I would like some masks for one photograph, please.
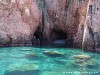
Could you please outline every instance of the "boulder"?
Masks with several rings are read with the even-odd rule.
[[[85,60],[89,60],[91,57],[91,56],[83,54],[79,55],[76,55],[72,57],[75,59]]]
[[[43,51],[43,54],[50,57],[64,57],[64,54],[61,53],[57,51]]]

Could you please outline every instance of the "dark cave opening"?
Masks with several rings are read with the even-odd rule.
[[[61,47],[73,47],[73,41],[72,34],[68,34],[68,33],[61,30],[57,30],[53,29],[50,35],[50,39],[48,39],[52,41],[51,42],[47,40],[44,40],[42,30],[41,32],[41,28],[38,28],[36,32],[34,33],[33,38],[33,45],[34,45],[38,46],[36,45],[44,46],[49,45],[55,47],[53,46],[58,47],[58,46]],[[45,45],[45,43],[46,43],[46,44]]]
[[[73,46],[73,39],[74,41],[73,36],[74,38],[73,34],[70,33],[69,35],[68,33],[61,30],[53,30],[52,35],[51,33],[53,43],[56,44],[58,44],[63,45],[63,46],[72,48]]]
[[[41,32],[41,28],[39,26],[36,31],[33,35],[33,40],[32,41],[33,45],[41,45],[43,38],[43,33]]]
[[[53,34],[52,35],[53,41],[58,40],[63,40],[67,39],[67,34],[61,30],[53,30]]]

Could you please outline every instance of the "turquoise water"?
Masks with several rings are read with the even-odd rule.
[[[6,48],[0,48],[0,75],[100,75],[100,54],[92,53],[88,52],[84,52],[84,54],[91,56],[91,60],[90,58],[87,62],[87,60],[85,60],[85,65],[82,66],[78,65],[82,63],[80,63],[74,58],[73,57],[74,55],[78,55],[82,54],[81,50],[79,49],[62,48],[43,48],[27,47],[8,47]],[[44,54],[43,55],[43,51],[56,51],[64,55],[64,57],[56,57],[48,56]],[[29,70],[31,72],[30,70],[34,70],[35,71],[31,71],[34,73],[28,73]],[[17,73],[17,74],[15,73],[16,71]],[[23,72],[20,72],[21,71]]]

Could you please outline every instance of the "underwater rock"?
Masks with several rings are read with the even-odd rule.
[[[76,66],[85,66],[88,67],[86,66],[90,67],[88,66],[94,67],[97,63],[96,62],[92,60],[91,56],[83,54],[79,55],[77,55],[73,56],[73,60],[72,64]]]
[[[72,56],[76,59],[79,59],[88,60],[92,57],[91,56],[83,54],[79,55]]]
[[[29,59],[37,58],[38,57],[37,54],[33,53],[29,53],[31,54],[25,54],[25,57]]]
[[[87,60],[81,59],[79,58],[80,59],[75,58],[77,59],[74,59],[72,63],[74,66],[81,67],[94,68],[95,68],[99,65],[98,64],[95,60],[91,59]]]
[[[56,51],[43,51],[43,54],[50,57],[63,57],[65,56],[61,53]]]
[[[4,75],[39,75],[40,71],[37,65],[33,64],[13,64],[15,65],[10,65],[5,72]]]
[[[89,63],[86,65],[86,67],[91,69],[94,68],[98,68],[99,66],[97,62],[98,61],[92,60],[87,62]]]

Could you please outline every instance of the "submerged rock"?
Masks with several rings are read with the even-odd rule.
[[[40,71],[37,65],[33,64],[12,64],[14,65],[10,65],[5,72],[4,75],[39,75]]]
[[[79,55],[75,55],[74,58],[77,59],[89,60],[91,57],[91,56],[83,54]]]
[[[97,62],[92,60],[87,60],[89,61],[85,61],[81,63],[78,63],[74,64],[74,65],[82,67],[83,66],[89,68],[98,68],[98,63]]]
[[[94,68],[98,68],[98,64],[95,60],[91,60],[90,62],[89,60],[86,66],[86,67],[91,69]]]
[[[91,68],[89,67],[94,68],[99,64],[96,62],[96,61],[91,58],[91,56],[87,55],[76,55],[76,57],[75,55],[72,63],[74,66],[80,67],[84,67]]]
[[[25,57],[29,59],[37,58],[38,56],[38,55],[34,53],[29,53],[31,54],[25,54]]]
[[[56,51],[43,51],[43,54],[50,57],[63,57],[65,56],[61,53]]]

